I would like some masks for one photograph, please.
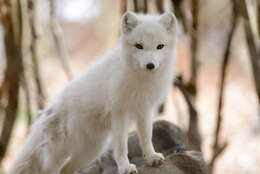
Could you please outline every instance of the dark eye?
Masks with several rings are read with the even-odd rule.
[[[157,47],[157,49],[161,49],[165,46],[163,44],[159,44]]]
[[[141,44],[137,44],[134,46],[138,49],[143,49],[143,46]]]

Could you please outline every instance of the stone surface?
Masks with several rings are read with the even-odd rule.
[[[167,156],[167,157],[162,165],[157,167],[151,167],[144,165],[140,167],[137,168],[139,173],[140,174],[207,174],[207,169],[206,164],[202,158],[202,154],[200,152],[194,151],[187,151],[183,153],[170,154],[172,155]]]
[[[153,130],[153,143],[156,151],[164,154],[166,158],[162,165],[155,167],[147,166],[142,156],[142,152],[139,143],[138,137],[136,132],[130,133],[128,143],[128,148],[129,152],[128,156],[131,163],[134,163],[137,167],[139,174],[202,174],[207,174],[206,164],[203,159],[201,153],[196,151],[186,151],[185,148],[186,148],[185,135],[183,131],[178,127],[170,122],[164,121],[158,121],[154,123]],[[84,172],[84,174],[117,174],[117,167],[115,162],[112,157],[112,151],[109,151],[106,155],[99,160],[99,162],[92,165],[91,168]]]
[[[186,148],[185,135],[183,131],[178,127],[167,121],[161,120],[156,122],[155,122],[153,126],[153,137],[152,141],[156,151],[164,154],[164,156],[168,156],[167,155],[179,150],[184,149]],[[136,132],[132,132],[129,136],[128,145],[128,154],[129,160],[138,166],[145,164],[145,162],[142,156],[142,152],[139,143],[138,137]]]

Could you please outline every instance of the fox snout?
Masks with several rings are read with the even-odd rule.
[[[144,61],[140,62],[140,67],[145,70],[150,71],[154,71],[159,68],[160,65],[159,62],[154,61],[150,60],[148,61]]]
[[[148,63],[146,66],[146,69],[151,70],[153,70],[155,67],[156,66],[152,63]]]
[[[153,71],[157,70],[160,66],[160,63],[158,61],[152,60],[147,60],[143,62],[142,61],[141,66],[142,68],[148,71]]]

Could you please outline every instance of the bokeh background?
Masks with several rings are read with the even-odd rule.
[[[209,173],[219,174],[224,173],[249,174],[260,174],[260,110],[259,106],[260,92],[260,42],[259,38],[260,6],[260,0],[99,0],[0,0],[0,134],[0,174],[5,173],[14,157],[20,149],[29,131],[29,127],[39,116],[38,111],[52,103],[67,83],[87,69],[89,65],[99,58],[109,49],[116,45],[119,34],[120,19],[125,11],[131,11],[156,14],[171,11],[175,13],[179,21],[178,34],[179,39],[177,59],[175,65],[176,76],[165,103],[158,110],[158,116],[155,118],[168,120],[178,125],[185,131],[187,136],[188,148],[202,151],[209,168]]]

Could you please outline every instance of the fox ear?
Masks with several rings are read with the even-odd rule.
[[[159,20],[159,23],[163,25],[167,31],[171,33],[175,33],[176,32],[177,24],[177,20],[174,14],[170,12],[165,12],[167,13],[162,14]]]
[[[121,23],[121,30],[123,34],[125,34],[129,33],[137,26],[138,22],[137,16],[133,13],[131,12],[127,12],[123,15]]]

